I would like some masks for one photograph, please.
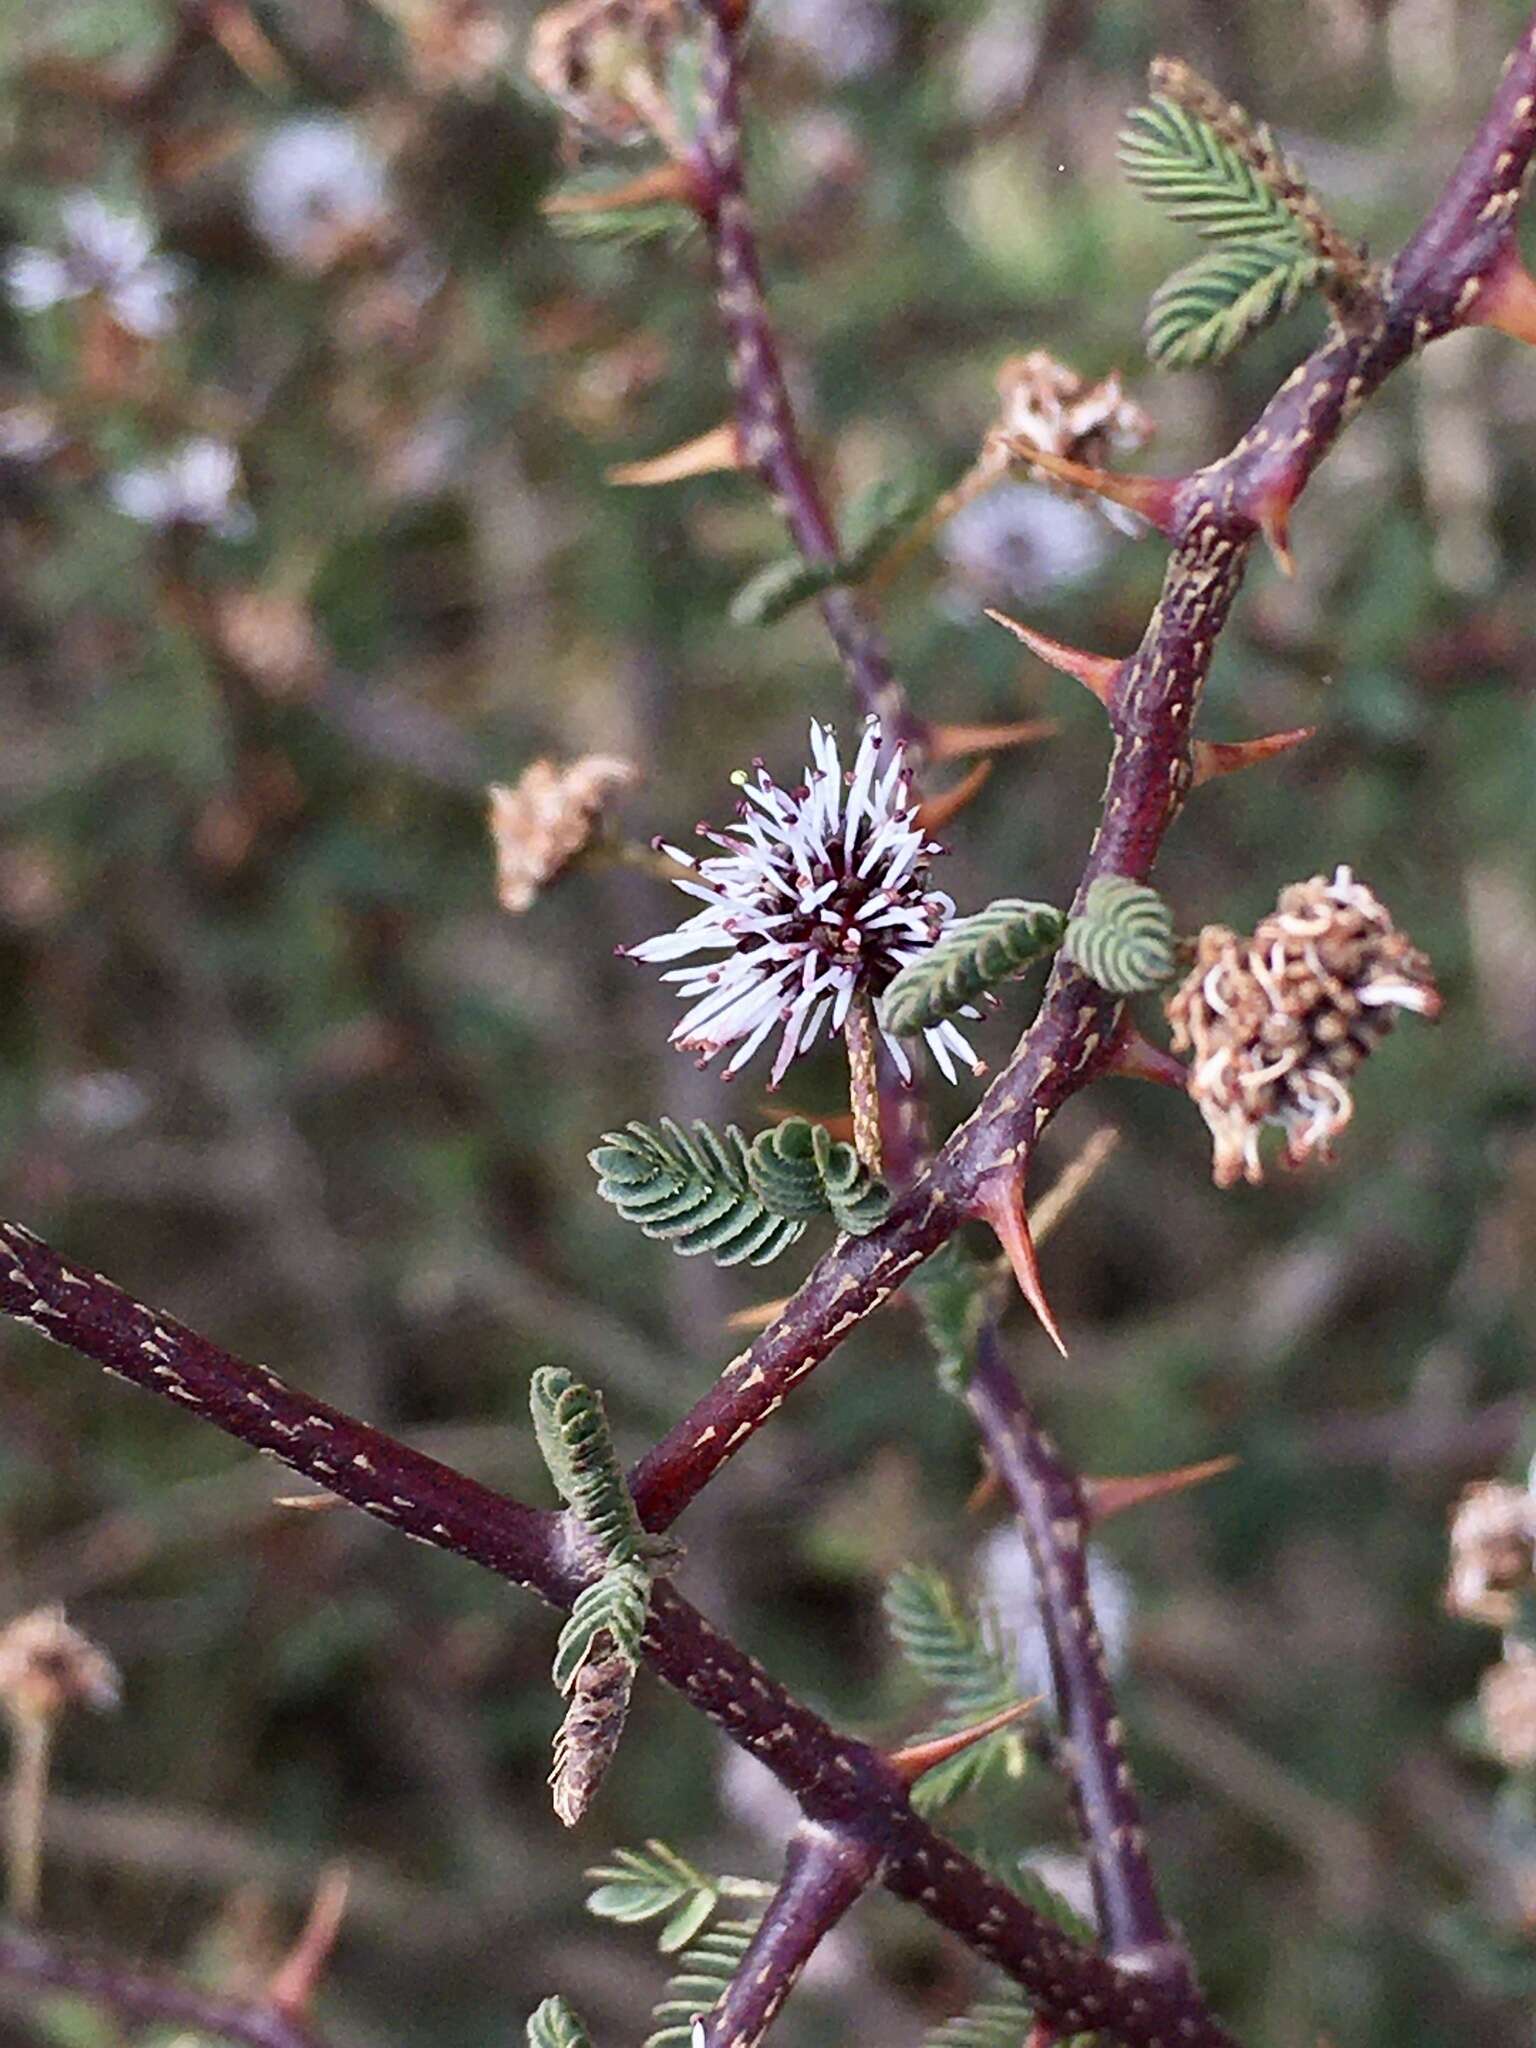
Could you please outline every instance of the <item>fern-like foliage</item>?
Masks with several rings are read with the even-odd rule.
[[[931,950],[901,970],[879,1002],[882,1026],[897,1035],[913,1035],[956,1015],[1002,981],[1015,977],[1057,948],[1066,930],[1066,916],[1049,904],[1006,897],[946,927]]]
[[[647,1236],[667,1242],[685,1257],[709,1252],[718,1265],[766,1264],[799,1239],[805,1221],[772,1213],[753,1190],[747,1167],[747,1142],[734,1124],[719,1134],[701,1120],[688,1133],[670,1118],[653,1127],[634,1121],[621,1132],[607,1132],[588,1158],[598,1176],[598,1193]]]
[[[530,1403],[537,1444],[559,1492],[595,1538],[612,1564],[625,1564],[642,1557],[647,1542],[606,1419],[602,1397],[563,1367],[544,1367],[532,1375]]]
[[[1144,331],[1150,358],[1168,368],[1193,368],[1224,359],[1249,337],[1292,308],[1304,292],[1319,283],[1328,268],[1311,249],[1273,243],[1242,243],[1214,250],[1175,273],[1153,294]]]
[[[545,1999],[535,2010],[526,2023],[526,2048],[591,2048],[590,2038],[582,2021],[564,1999],[557,1995]]]
[[[644,2048],[689,2048],[695,2022],[718,2004],[741,1965],[759,1920],[755,1918],[721,1920],[706,1928],[679,1957],[677,1967],[652,2015],[656,2024],[644,2043]]]
[[[1151,359],[1170,367],[1191,367],[1220,359],[1293,306],[1304,291],[1327,280],[1332,268],[1307,238],[1294,211],[1237,147],[1199,114],[1161,95],[1130,113],[1120,139],[1120,161],[1131,181],[1175,220],[1193,225],[1202,237],[1223,245],[1172,276],[1153,297],[1145,331]],[[1300,182],[1276,150],[1266,129],[1255,135],[1260,154],[1285,169],[1293,183]]]
[[[586,1901],[587,1910],[597,1917],[628,1925],[639,1924],[658,1918],[665,1920],[656,1941],[662,1954],[674,1953],[690,1944],[715,1912],[722,1897],[721,1884],[696,1868],[664,1842],[653,1838],[641,1850],[619,1849],[612,1864],[591,1868],[586,1874],[598,1884]]]
[[[1198,114],[1161,95],[1130,113],[1119,139],[1119,161],[1129,179],[1176,222],[1192,224],[1204,238],[1227,241],[1258,240],[1300,242],[1300,233],[1293,213],[1237,149]]]
[[[890,1191],[870,1174],[852,1147],[833,1139],[823,1126],[793,1117],[749,1142],[734,1124],[719,1133],[700,1120],[687,1132],[669,1118],[652,1127],[634,1121],[622,1132],[609,1132],[588,1158],[599,1176],[598,1192],[648,1236],[666,1241],[686,1256],[708,1251],[718,1264],[765,1264],[801,1237],[809,1217],[831,1214],[840,1229],[854,1235],[868,1234],[889,1213]]]
[[[1090,885],[1083,913],[1070,920],[1064,942],[1065,952],[1110,994],[1127,995],[1156,988],[1171,978],[1175,965],[1171,914],[1156,890],[1121,876],[1100,876]]]
[[[1000,1977],[991,1993],[925,2036],[925,2048],[1024,2048],[1032,2026],[1033,2010],[1020,1986]]]
[[[585,1662],[608,1652],[610,1647],[632,1665],[637,1664],[649,1608],[651,1575],[644,1563],[626,1563],[610,1567],[578,1595],[558,1639],[552,1677],[561,1694],[569,1693]]]
[[[794,1116],[757,1136],[748,1151],[747,1170],[754,1193],[776,1215],[799,1219],[830,1212],[840,1229],[856,1237],[867,1234],[886,1218],[892,1201],[887,1186],[871,1174],[853,1146],[834,1139],[824,1126]]]
[[[888,1627],[904,1659],[943,1697],[946,1711],[933,1733],[946,1733],[975,1725],[1015,1704],[1021,1698],[1006,1639],[995,1625],[971,1611],[942,1572],[910,1564],[897,1571],[886,1584],[884,1609]],[[946,1805],[999,1768],[1015,1778],[1027,1767],[1028,1751],[1016,1728],[998,1731],[922,1776],[912,1790],[913,1805],[926,1812]]]
[[[989,1281],[988,1271],[957,1237],[953,1237],[903,1284],[915,1303],[934,1354],[939,1384],[944,1391],[961,1397],[970,1373],[976,1335],[985,1310]]]
[[[735,594],[729,612],[737,624],[767,626],[834,585],[862,582],[908,528],[930,508],[933,493],[883,481],[857,496],[849,505],[844,520],[844,546],[835,562],[812,564],[797,555],[773,561],[754,574]]]

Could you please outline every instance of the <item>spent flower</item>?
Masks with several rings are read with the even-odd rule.
[[[632,763],[616,757],[589,755],[563,766],[542,758],[530,764],[515,785],[490,785],[488,823],[496,861],[498,899],[504,909],[519,914],[591,844],[601,827],[604,812],[615,794],[638,779]]]
[[[80,192],[64,201],[60,209],[62,236],[57,249],[26,245],[13,249],[4,266],[5,290],[19,312],[36,312],[93,295],[98,296],[121,328],[144,339],[156,339],[170,332],[175,323],[175,298],[184,281],[184,268],[177,260],[156,254],[152,224],[138,211],[113,209],[92,192]]]
[[[725,958],[674,969],[663,975],[691,1005],[671,1033],[672,1043],[710,1057],[736,1046],[724,1077],[736,1074],[776,1030],[780,1033],[769,1085],[776,1087],[794,1059],[843,1026],[855,1001],[879,996],[901,968],[928,950],[955,912],[950,898],[927,888],[929,861],[943,849],[926,838],[900,745],[885,749],[878,720],[868,720],[850,773],[844,774],[834,731],[813,721],[810,730],[811,763],[801,787],[788,791],[774,782],[762,764],[736,778],[744,791],[736,823],[719,832],[700,826],[699,835],[724,850],[700,860],[668,844],[661,849],[688,871],[675,885],[705,905],[677,929],[625,950],[634,958],[656,963],[716,951]],[[955,1059],[979,1073],[983,1067],[957,1028],[947,1020],[922,1034],[946,1079],[955,1080]],[[910,1078],[910,1065],[900,1040],[882,1033],[897,1069]]]
[[[96,1644],[67,1621],[62,1606],[48,1605],[14,1618],[0,1630],[0,1704],[14,1718],[52,1720],[69,1706],[83,1704],[99,1712],[118,1706],[121,1679],[113,1660]]]
[[[1188,1084],[1214,1139],[1214,1178],[1219,1186],[1263,1179],[1258,1140],[1265,1124],[1285,1131],[1288,1163],[1298,1166],[1314,1152],[1327,1159],[1332,1141],[1354,1114],[1349,1079],[1391,1028],[1397,1009],[1435,1017],[1441,1003],[1427,957],[1413,946],[1372,891],[1341,866],[1330,880],[1321,875],[1283,890],[1276,911],[1246,939],[1218,925],[1200,932],[1193,971],[1167,1002],[1175,1051],[1194,1055]]]

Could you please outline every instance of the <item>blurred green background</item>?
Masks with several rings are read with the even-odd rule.
[[[632,865],[575,872],[517,918],[496,907],[483,792],[545,754],[619,753],[644,771],[621,816],[636,841],[728,814],[730,770],[758,755],[791,780],[812,714],[854,721],[813,608],[764,631],[729,623],[731,593],[784,544],[759,490],[737,476],[623,491],[603,473],[715,426],[729,403],[703,248],[561,240],[537,211],[569,148],[519,70],[531,7],[315,0],[219,7],[164,93],[123,96],[172,46],[177,10],[141,0],[0,8],[0,241],[48,243],[72,190],[144,206],[186,269],[176,333],[128,365],[93,362],[78,309],[0,313],[0,424],[43,402],[47,445],[0,453],[0,1024],[5,1213],[235,1349],[492,1481],[546,1500],[525,1419],[529,1371],[557,1360],[603,1387],[625,1451],[643,1449],[738,1347],[726,1317],[799,1277],[811,1241],[765,1275],[724,1274],[635,1237],[595,1198],[586,1149],[627,1117],[759,1118],[764,1063],[727,1087],[666,1047],[672,1002],[612,950],[675,921],[679,899]],[[1223,739],[1316,722],[1308,749],[1197,797],[1159,869],[1181,927],[1253,923],[1285,882],[1349,862],[1436,960],[1447,1012],[1433,1031],[1409,1021],[1365,1072],[1338,1164],[1221,1195],[1192,1106],[1116,1083],[1074,1101],[1044,1145],[1041,1184],[1106,1121],[1123,1142],[1044,1255],[1070,1364],[1020,1314],[1010,1347],[1055,1431],[1088,1472],[1133,1472],[1231,1451],[1236,1474],[1107,1532],[1133,1596],[1125,1707],[1165,1888],[1222,2014],[1251,2041],[1430,2048],[1536,2039],[1536,1817],[1483,1755],[1469,1703],[1496,1639],[1442,1615],[1445,1513],[1462,1485],[1529,1456],[1536,1280],[1536,359],[1495,335],[1462,335],[1392,381],[1322,470],[1295,517],[1296,580],[1258,560],[1218,658],[1203,730]],[[496,1582],[350,1514],[293,1514],[278,1470],[7,1327],[0,1457],[0,1617],[55,1597],[123,1666],[122,1711],[67,1727],[51,1816],[46,1922],[147,1960],[236,1974],[290,1932],[321,1864],[352,1864],[354,1903],[325,1998],[339,2042],[509,2044],[539,1997],[565,1990],[605,2044],[631,2040],[663,1973],[647,1940],[583,1917],[581,1868],[656,1832],[709,1866],[771,1876],[783,1822],[709,1729],[644,1679],[617,1772],[577,1837],[547,1810],[554,1620]],[[1045,346],[1093,377],[1119,366],[1159,429],[1144,466],[1183,469],[1224,448],[1319,330],[1302,310],[1216,372],[1147,373],[1138,330],[1148,293],[1195,248],[1118,178],[1114,138],[1155,51],[1183,54],[1277,126],[1354,230],[1389,252],[1413,225],[1481,113],[1525,9],[1506,0],[761,0],[751,53],[752,166],[774,307],[818,463],[840,501],[882,479],[937,490],[975,458],[1005,357]],[[893,1663],[878,1611],[882,1576],[909,1557],[969,1575],[990,1523],[964,1512],[978,1466],[966,1417],[936,1390],[914,1317],[891,1311],[858,1334],[686,1516],[683,1588],[785,1681],[860,1734],[904,1736],[931,1706]],[[1047,746],[1000,757],[938,877],[965,908],[1007,892],[1065,899],[1090,834],[1107,750],[1101,714],[981,617],[988,602],[1104,653],[1133,647],[1156,595],[1165,551],[1042,489],[1005,490],[910,568],[886,603],[897,668],[924,716],[1060,719]],[[842,1932],[780,2026],[786,2043],[912,2042],[977,1991],[969,1960],[907,1912],[875,1899]],[[192,431],[239,442],[252,532],[173,545],[113,509],[109,478]],[[1031,1850],[1071,1853],[1060,1788],[1038,1773],[986,1816]],[[826,1053],[785,1090],[798,1109],[837,1108],[838,1062]],[[313,184],[367,231],[317,256]],[[1025,1015],[1026,988],[981,1033],[995,1065]],[[113,2039],[33,2015],[13,2038]]]

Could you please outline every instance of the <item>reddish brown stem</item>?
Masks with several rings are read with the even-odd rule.
[[[1177,536],[1160,597],[1140,646],[1124,663],[1113,694],[1114,748],[1098,827],[1072,906],[1081,910],[1093,880],[1110,873],[1145,881],[1193,780],[1193,726],[1218,637],[1235,598],[1252,544],[1277,504],[1290,505],[1360,406],[1418,347],[1470,320],[1483,283],[1506,266],[1513,212],[1536,146],[1536,18],[1534,14],[1501,79],[1492,107],[1419,232],[1386,273],[1380,317],[1365,331],[1334,332],[1293,372],[1234,450],[1183,481],[1170,516]],[[1004,1166],[1024,1169],[1040,1134],[1063,1103],[1106,1070],[1118,1005],[1059,955],[1041,1008],[974,1115],[955,1133],[878,1231],[828,1254],[770,1327],[636,1469],[636,1494],[649,1527],[664,1528],[858,1321],[885,1302],[899,1282],[953,1233],[986,1176]]]
[[[757,2048],[819,1944],[876,1879],[880,1858],[870,1842],[856,1835],[802,1824],[788,1843],[784,1876],[723,1998],[705,2018],[695,2040],[696,2048]]]
[[[655,1586],[642,1654],[647,1665],[740,1746],[763,1762],[796,1798],[805,1819],[855,1839],[877,1858],[885,1888],[911,1901],[1019,1982],[1063,2034],[1097,2029],[1133,2048],[1176,2039],[1190,2048],[1232,2048],[1231,2038],[1195,1998],[1119,1970],[1102,1956],[1072,1941],[912,1812],[901,1776],[878,1750],[840,1735],[785,1691],[663,1580]],[[412,1537],[464,1557],[567,1608],[588,1576],[583,1550],[563,1516],[521,1505],[302,1392],[137,1301],[98,1275],[74,1267],[21,1225],[0,1223],[0,1309],[142,1389],[170,1398],[248,1446],[269,1455]],[[288,2048],[303,2038],[290,2034],[258,2039],[258,2048]]]
[[[1066,1763],[1093,1886],[1099,1928],[1108,1953],[1126,1968],[1189,1989],[1189,1961],[1163,1915],[1147,1850],[1139,1804],[1125,1755],[1118,1709],[1090,1599],[1085,1541],[1089,1517],[1082,1486],[1027,1405],[1001,1350],[995,1325],[983,1325],[966,1397],[996,1473],[1010,1498],[1034,1568],[1039,1608],[1055,1685],[1062,1755]]]
[[[66,1994],[98,2005],[126,2024],[163,2026],[243,2044],[245,2048],[322,2048],[322,2037],[307,2023],[267,2002],[226,1996],[63,1946],[42,1936],[11,1929],[0,1931],[0,1983],[43,1994]]]
[[[809,563],[831,566],[840,559],[838,532],[804,454],[764,289],[756,233],[745,191],[740,108],[740,43],[746,12],[729,0],[704,0],[703,58],[695,164],[698,202],[714,262],[717,303],[725,330],[744,461],[761,474],[800,552]],[[834,586],[820,595],[819,604],[862,712],[878,716],[886,736],[920,750],[927,728],[911,711],[893,673],[883,637],[864,598],[847,586]]]

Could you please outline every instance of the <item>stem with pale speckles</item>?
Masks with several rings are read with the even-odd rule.
[[[698,2048],[758,2048],[818,1945],[877,1878],[879,1852],[861,1835],[801,1824],[787,1846],[784,1875],[725,1994],[703,2021]]]
[[[848,1841],[851,1855],[874,1857],[884,1887],[914,1903],[1022,1985],[1042,2015],[1063,2034],[1098,2028],[1132,2048],[1178,2038],[1192,2048],[1232,2048],[1231,2038],[1192,1995],[1148,1980],[1069,1939],[913,1813],[903,1779],[879,1751],[841,1735],[792,1697],[663,1580],[655,1586],[642,1651],[644,1662],[730,1738],[767,1766],[795,1797],[805,1820]],[[457,1554],[568,1609],[588,1576],[563,1515],[519,1504],[240,1359],[99,1276],[72,1266],[22,1225],[0,1223],[0,1310],[146,1391],[159,1394],[416,1540]]]
[[[1081,1484],[1032,1413],[1003,1354],[994,1322],[982,1326],[966,1398],[997,1475],[1010,1498],[1035,1572],[1040,1617],[1051,1660],[1061,1740],[1094,1892],[1097,1922],[1108,1955],[1130,1968],[1188,1984],[1189,1961],[1163,1915],[1147,1850],[1139,1803],[1127,1761],[1114,1692],[1091,1604],[1085,1542],[1088,1520]]]
[[[831,566],[841,558],[835,524],[804,454],[764,289],[756,233],[746,196],[742,146],[739,65],[746,11],[733,0],[703,0],[703,60],[693,167],[696,202],[710,243],[720,317],[725,330],[742,457],[764,480],[801,554],[811,564]],[[926,740],[926,726],[912,712],[894,676],[883,635],[865,599],[847,586],[833,586],[819,597],[820,608],[862,713],[878,716],[887,739],[904,741],[915,755]]]
[[[226,1996],[96,1955],[81,1952],[34,1933],[5,1928],[0,1931],[0,1984],[46,1996],[66,1995],[91,2002],[129,2025],[173,2027],[196,2037],[208,2036],[242,2044],[244,2048],[323,2048],[322,2037],[309,2025],[265,2001]]]

